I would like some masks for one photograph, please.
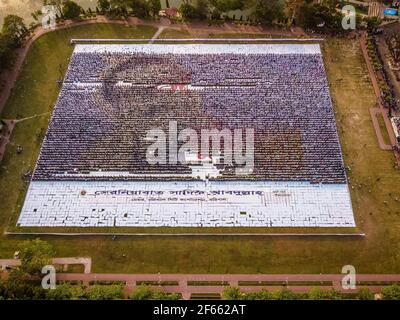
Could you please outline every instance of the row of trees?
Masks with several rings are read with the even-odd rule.
[[[344,298],[341,292],[333,289],[326,290],[319,288],[312,288],[308,293],[295,293],[288,289],[278,290],[273,292],[265,290],[253,293],[244,293],[237,287],[232,287],[228,286],[223,290],[222,298],[228,300],[296,300],[300,299],[321,300],[340,300]],[[396,284],[382,288],[381,294],[383,300],[400,300],[400,286]],[[361,288],[353,298],[361,300],[373,300],[375,297],[373,293],[366,288]]]
[[[318,288],[312,288],[308,293],[296,293],[288,289],[273,291],[262,290],[258,292],[242,293],[238,287],[226,287],[222,294],[222,298],[226,300],[296,300],[300,299],[321,300],[339,300],[343,299],[343,295],[338,291],[333,289],[325,290]],[[382,288],[381,294],[383,300],[400,300],[400,286],[396,284]],[[374,300],[375,296],[371,291],[365,288],[361,288],[353,298],[360,300]]]
[[[342,30],[341,24],[343,16],[341,12],[341,0],[324,0],[320,1],[306,0],[250,0],[246,1],[238,0],[199,0],[193,3],[186,1],[179,8],[184,19],[203,19],[207,17],[210,19],[218,19],[229,11],[239,9],[248,9],[252,12],[251,16],[251,20],[258,23],[267,24],[297,25],[306,28],[326,30]]]
[[[343,17],[340,9],[343,4],[341,0],[324,0],[320,1],[306,0],[232,0],[198,0],[194,1],[184,0],[179,9],[184,20],[203,19],[217,20],[225,16],[229,11],[250,9],[251,13],[251,20],[258,23],[269,24],[277,23],[287,25],[296,25],[313,29],[318,27],[323,30],[342,30],[341,22]],[[160,0],[98,0],[96,9],[97,13],[105,14],[117,17],[126,17],[131,14],[143,18],[156,17],[161,8],[161,4]],[[60,18],[71,19],[77,18],[85,11],[72,0],[44,0],[44,4],[55,5],[60,13]],[[40,12],[35,12],[34,17],[40,16]],[[364,20],[359,17],[359,21]]]
[[[161,4],[160,0],[98,0],[97,5],[97,10],[100,13],[115,16],[121,16],[123,17],[132,14],[140,18],[155,17],[161,9]]]

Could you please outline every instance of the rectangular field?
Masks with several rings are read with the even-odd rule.
[[[18,224],[22,226],[110,226],[243,227],[355,227],[354,219],[321,51],[318,44],[256,44],[250,45],[228,44],[197,44],[153,45],[76,45],[38,160]],[[181,153],[186,141],[179,134],[189,129],[202,135],[204,129],[212,131],[208,139],[220,147],[232,143],[221,132],[254,132],[252,144],[246,144],[245,151],[253,150],[250,168],[236,160],[227,164],[227,152],[204,154],[194,147]],[[148,132],[155,129],[166,133],[170,137],[163,150],[168,160],[174,159],[174,150],[179,161],[153,164],[148,161],[149,140]],[[171,128],[176,129],[177,145],[171,149]]]

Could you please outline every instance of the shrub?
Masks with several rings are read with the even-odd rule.
[[[340,300],[342,297],[340,292],[336,290],[332,289],[328,290],[323,290],[319,288],[313,288],[309,291],[308,296],[308,298],[314,300]]]
[[[108,300],[119,299],[123,298],[123,286],[121,285],[107,285],[109,286],[101,285],[92,285],[88,291],[88,299],[95,300]]]
[[[149,285],[141,284],[132,292],[129,298],[133,300],[178,300],[180,299],[180,295],[175,293],[167,293],[152,289]]]
[[[357,296],[358,299],[361,300],[374,300],[375,297],[373,293],[367,288],[361,288],[358,293]]]
[[[226,300],[238,300],[242,298],[243,296],[243,295],[238,287],[226,286],[223,291],[222,294],[222,298]]]
[[[141,284],[133,291],[129,298],[133,300],[148,300],[152,299],[153,294],[153,290],[148,286],[144,284]]]
[[[294,300],[298,298],[296,294],[290,290],[288,289],[282,289],[284,290],[280,290],[273,292],[273,298],[277,300]]]
[[[382,296],[384,300],[400,300],[400,286],[397,285],[397,284],[393,284],[395,285],[392,285],[385,287],[381,290]]]
[[[69,283],[62,283],[58,285],[57,285],[55,289],[51,289],[47,291],[47,296],[46,294],[47,299],[52,300],[78,300],[85,299],[86,297],[86,293],[83,287],[81,286],[73,286]]]

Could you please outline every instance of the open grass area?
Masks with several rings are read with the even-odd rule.
[[[158,38],[165,39],[184,38],[193,38],[193,36],[186,30],[183,31],[169,28],[165,28],[159,36]]]
[[[360,273],[400,273],[400,172],[394,168],[393,154],[379,149],[368,110],[375,105],[375,98],[358,43],[353,41],[330,39],[324,43],[324,54],[345,162],[349,168],[348,173],[354,210],[358,229],[367,233],[366,238],[300,237],[175,237],[97,237],[47,238],[55,247],[58,256],[92,256],[94,272],[113,272],[180,273],[339,273],[343,265],[353,264]],[[69,38],[119,38],[138,37],[151,38],[156,29],[144,27],[132,28],[116,25],[90,25],[63,30],[43,36],[32,47],[15,89],[1,118],[22,118],[51,111],[59,91],[57,83],[65,71],[72,48],[69,44]],[[0,219],[1,231],[14,224],[18,216],[27,185],[20,177],[26,172],[33,170],[43,136],[47,126],[49,113],[17,124],[0,169]],[[0,242],[0,258],[11,257],[22,237],[1,237]],[[18,143],[25,149],[18,155],[15,150]],[[179,37],[179,33],[175,31],[173,37]]]

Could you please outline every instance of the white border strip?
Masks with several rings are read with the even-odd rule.
[[[196,54],[200,55],[209,54],[286,54],[298,54],[302,55],[311,54],[321,54],[320,44],[258,44],[254,45],[244,44],[77,44],[74,49],[74,53],[134,53],[171,54]]]
[[[124,43],[135,42],[147,42],[151,41],[160,42],[218,42],[222,41],[243,42],[306,42],[321,42],[326,40],[323,38],[162,38],[152,39],[148,38],[116,39],[102,39],[85,38],[81,39],[71,39],[70,42],[72,44],[77,44],[83,42],[91,43],[108,42],[120,42]]]

